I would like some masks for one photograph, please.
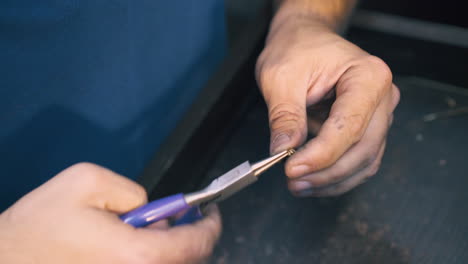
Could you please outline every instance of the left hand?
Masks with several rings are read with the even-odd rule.
[[[209,208],[208,215],[195,223],[170,228],[165,220],[143,228],[135,228],[121,221],[117,216],[145,204],[147,200],[146,191],[138,184],[105,168],[89,163],[80,163],[66,169],[16,202],[13,206],[0,214],[0,263],[31,264],[63,264],[103,263],[122,264],[144,263],[151,264],[157,263],[174,264],[201,263],[210,255],[221,231],[221,219],[216,207]]]
[[[309,129],[319,133],[287,161],[285,169],[289,180],[288,186],[296,196],[328,196],[341,194],[358,185],[377,172],[385,147],[387,131],[392,123],[393,112],[399,100],[399,91],[392,81],[391,71],[382,60],[369,54],[341,37],[321,21],[301,16],[290,17],[280,23],[273,24],[264,49],[257,62],[257,79],[268,107],[271,133],[271,152],[275,153],[288,148],[297,147],[305,142]],[[307,109],[329,99],[335,93],[336,99],[322,125],[312,118],[308,125]]]

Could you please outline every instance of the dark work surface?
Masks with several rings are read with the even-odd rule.
[[[413,263],[468,263],[468,193],[466,189],[468,182],[466,151],[468,144],[468,114],[424,123],[422,117],[426,114],[449,109],[447,101],[456,102],[457,106],[468,106],[468,93],[462,89],[457,93],[455,88],[416,78],[399,78],[396,82],[402,90],[402,100],[396,112],[394,124],[390,132],[385,156],[379,173],[362,186],[343,196],[336,198],[294,198],[287,190],[282,166],[277,166],[263,175],[257,183],[220,204],[224,222],[224,233],[210,263]],[[269,136],[266,107],[259,100],[237,129],[208,174],[213,178],[246,159],[253,161],[263,158],[268,154],[268,140]]]
[[[466,16],[465,9],[461,8],[461,2],[457,0],[446,0],[442,1],[438,0],[410,0],[412,1],[404,0],[361,0],[361,6],[364,8],[392,14],[420,19],[439,23],[450,24],[463,27],[468,27],[468,17]]]
[[[390,67],[395,74],[414,75],[456,85],[461,87],[468,88],[467,64],[468,56],[468,49],[464,48],[437,43],[390,34],[358,28],[352,28],[347,35],[348,39],[366,51],[383,59]]]

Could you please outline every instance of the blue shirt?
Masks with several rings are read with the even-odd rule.
[[[222,0],[173,0],[169,1],[115,0],[1,0],[0,6],[0,211],[31,190],[46,181],[66,167],[81,161],[94,162],[131,178],[136,178],[164,139],[173,128],[222,59],[226,47],[224,16],[224,5]]]

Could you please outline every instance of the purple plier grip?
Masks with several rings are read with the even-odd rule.
[[[165,219],[178,213],[191,207],[186,203],[183,193],[180,193],[175,195],[169,196],[149,203],[133,210],[120,216],[120,219],[126,223],[131,225],[135,227],[143,227],[155,222]]]

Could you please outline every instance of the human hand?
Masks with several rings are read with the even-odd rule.
[[[80,163],[63,171],[46,183],[25,196],[0,215],[0,262],[20,264],[27,263],[41,264],[68,263],[72,264],[87,263],[143,264],[160,263],[198,263],[209,256],[221,230],[220,216],[216,208],[210,208],[208,215],[203,219],[193,224],[170,228],[165,222],[159,222],[146,228],[137,229],[121,221],[118,215],[147,203],[146,193],[143,188],[130,180],[104,168],[89,163]]]
[[[257,80],[268,107],[271,133],[271,152],[275,153],[291,147],[297,147],[305,142],[308,131],[317,133],[316,137],[309,141],[287,161],[285,167],[289,187],[293,194],[300,196],[329,196],[341,194],[358,185],[377,172],[385,148],[387,132],[392,122],[394,110],[399,101],[399,91],[392,81],[391,71],[381,59],[371,55],[341,37],[322,21],[305,16],[289,16],[273,22],[265,47],[257,62]],[[312,111],[318,105],[336,96],[329,112]],[[308,121],[307,112],[311,114]]]

